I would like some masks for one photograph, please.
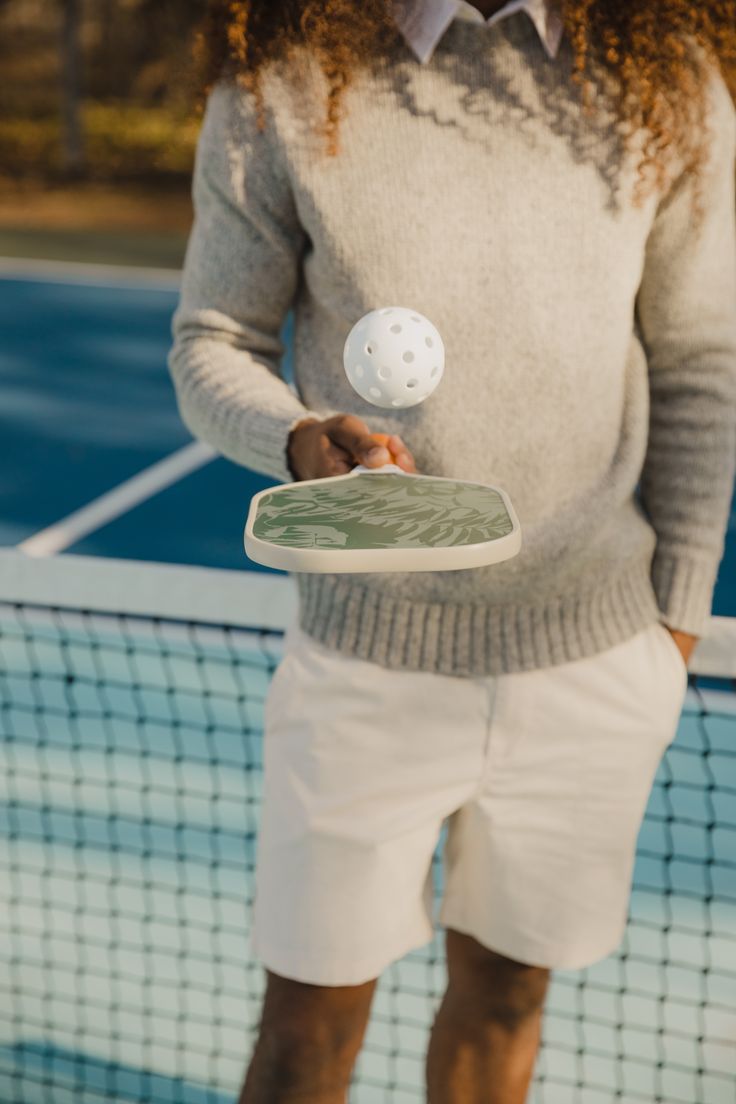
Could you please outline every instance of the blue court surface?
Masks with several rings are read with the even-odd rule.
[[[0,486],[0,545],[15,545],[73,513],[191,442],[191,436],[180,420],[166,364],[172,315],[179,297],[173,272],[169,282],[137,283],[135,277],[85,276],[72,269],[54,279],[1,277],[0,314],[3,354],[0,364],[0,425],[6,462]],[[126,511],[64,550],[73,553],[224,568],[266,570],[245,559],[242,531],[250,497],[274,481],[218,458]]]
[[[179,417],[166,365],[172,315],[178,298],[176,273],[154,277],[131,270],[95,272],[82,266],[49,266],[49,271],[0,275],[0,326],[3,354],[0,364],[0,427],[6,459],[0,484],[0,545],[15,545],[55,523],[192,442]],[[274,481],[219,458],[137,504],[64,550],[81,554],[247,570],[267,570],[244,558],[242,532],[250,496]],[[714,614],[736,616],[736,501],[715,596]],[[290,378],[289,319],[285,329],[285,375]]]

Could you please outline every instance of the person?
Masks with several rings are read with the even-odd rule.
[[[431,1030],[425,1062],[429,1104],[523,1104],[533,1075],[550,972],[592,965],[614,951],[624,935],[638,832],[659,761],[677,731],[692,649],[706,629],[728,521],[736,452],[736,245],[734,187],[736,126],[729,61],[736,57],[734,4],[702,5],[682,0],[508,0],[305,0],[212,2],[200,45],[208,96],[193,178],[194,216],[169,362],[181,413],[190,430],[234,461],[282,482],[327,476],[395,459],[404,469],[504,486],[515,505],[524,535],[519,556],[488,568],[442,572],[296,575],[300,604],[265,704],[263,809],[258,842],[252,946],[268,977],[259,1030],[240,1104],[337,1104],[344,1101],[384,967],[433,938],[431,859],[445,825],[445,888],[439,920],[444,929],[449,983]],[[376,410],[353,393],[342,369],[342,347],[353,324],[371,309],[409,305],[432,320],[444,338],[448,362],[441,388],[422,405],[396,412]],[[282,326],[294,311],[294,386],[281,377]]]

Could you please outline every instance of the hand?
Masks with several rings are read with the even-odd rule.
[[[696,636],[672,629],[668,625],[663,626],[669,631],[682,655],[685,663],[687,665],[694,650],[700,638]]]
[[[414,460],[401,438],[395,435],[372,434],[364,422],[354,415],[338,415],[325,420],[307,419],[297,424],[290,432],[287,447],[287,456],[290,468],[297,480],[313,479],[346,474],[358,463],[373,469],[393,462],[407,472],[416,472]]]

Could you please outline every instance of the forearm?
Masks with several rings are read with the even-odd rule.
[[[188,336],[183,322],[169,359],[169,364],[182,420],[196,437],[206,441],[230,460],[285,483],[292,478],[287,465],[286,448],[289,432],[295,424],[310,414],[287,384],[278,376],[273,368],[255,358],[252,354],[227,343],[221,339],[193,333]]]
[[[279,374],[284,349],[280,335],[296,290],[305,238],[277,146],[269,132],[258,132],[251,96],[226,83],[217,85],[209,98],[197,150],[193,186],[195,218],[187,249],[179,306],[173,320],[173,345],[168,360],[181,415],[188,428],[231,460],[282,481],[290,480],[285,451],[290,427],[310,413]]]

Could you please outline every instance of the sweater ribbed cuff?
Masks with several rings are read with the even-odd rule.
[[[289,434],[294,426],[311,415],[308,410],[287,410],[278,413],[271,412],[258,419],[257,430],[249,433],[247,427],[244,428],[252,458],[248,457],[248,466],[282,483],[294,481],[287,463],[286,448]]]
[[[684,554],[667,552],[660,547],[655,551],[651,572],[652,583],[663,620],[670,628],[699,637],[706,635],[711,615],[713,597],[719,565],[711,560],[695,559]]]

